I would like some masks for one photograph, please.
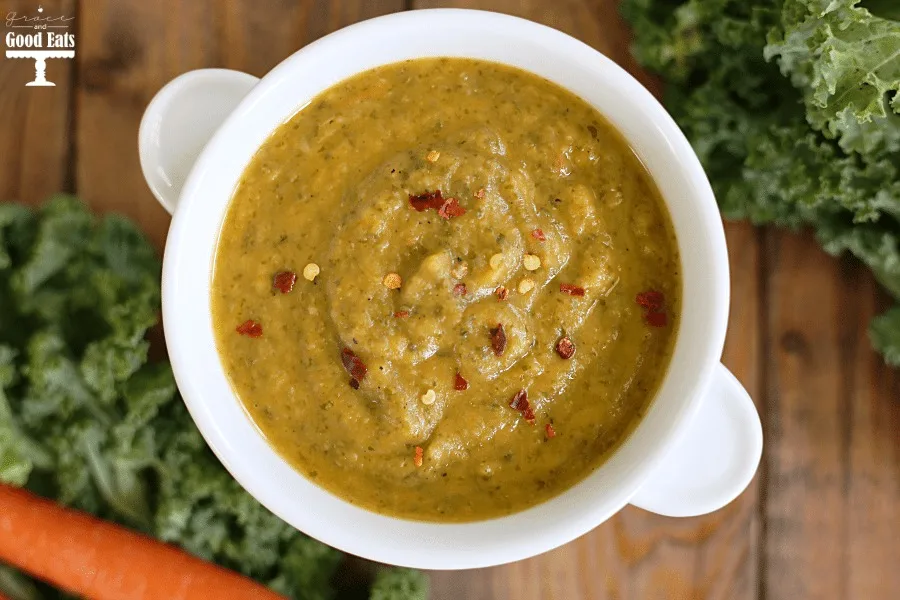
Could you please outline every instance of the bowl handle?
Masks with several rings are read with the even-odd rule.
[[[631,500],[632,504],[649,511],[666,516],[683,517],[706,514],[722,508],[738,496],[749,484],[757,469],[762,454],[762,429],[759,416],[749,395],[732,373],[719,364],[714,372],[713,380],[700,408],[667,455],[655,469]]]
[[[156,198],[170,214],[174,212],[183,185],[197,158],[209,140],[225,119],[260,79],[242,72],[224,69],[200,69],[180,75],[164,86],[154,97],[144,112],[139,129],[139,153],[142,170],[148,185]]]

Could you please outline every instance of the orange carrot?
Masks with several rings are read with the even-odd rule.
[[[92,600],[284,600],[283,597],[243,576],[194,557],[179,549],[77,511],[63,507],[19,489],[0,484],[0,560],[73,594]]]

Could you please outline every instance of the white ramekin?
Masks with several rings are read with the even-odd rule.
[[[147,108],[138,134],[142,166],[152,191],[173,216],[166,247],[162,280],[164,325],[169,354],[180,391],[200,431],[223,464],[250,493],[281,518],[306,533],[344,551],[387,563],[433,569],[484,567],[530,557],[565,543],[596,527],[629,503],[663,515],[686,516],[710,512],[727,504],[747,486],[759,462],[762,445],[760,421],[749,395],[719,361],[725,337],[729,302],[729,276],[724,232],[714,196],[696,155],[669,115],[644,87],[605,56],[563,33],[522,19],[480,11],[444,9],[398,13],[353,25],[319,40],[290,56],[262,79],[229,70],[200,70],[181,75],[162,89]],[[619,450],[591,476],[548,502],[507,517],[464,524],[441,524],[402,520],[369,512],[338,498],[302,477],[268,445],[230,388],[216,350],[210,311],[210,279],[217,238],[226,209],[245,166],[271,132],[319,93],[343,79],[370,68],[407,59],[439,56],[470,57],[513,65],[549,79],[591,103],[625,135],[658,184],[674,223],[682,260],[684,292],[680,331],[669,371],[646,417]]]

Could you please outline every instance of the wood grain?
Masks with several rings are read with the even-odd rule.
[[[47,61],[46,78],[56,87],[25,87],[35,76],[34,61],[29,59],[9,59],[4,56],[0,60],[0,113],[2,117],[0,135],[0,200],[16,200],[34,205],[41,202],[53,193],[72,189],[73,183],[69,174],[70,154],[70,132],[73,110],[71,98],[74,61],[70,59],[53,59]],[[41,2],[46,15],[75,15],[75,0],[50,0]],[[15,1],[4,5],[5,15],[11,12],[31,16],[36,15],[39,1]]]
[[[756,481],[736,502],[714,514],[699,518],[677,520],[656,516],[631,507],[575,542],[539,557],[507,566],[470,573],[438,573],[434,575],[434,600],[463,598],[524,600],[615,599],[755,599],[759,594],[757,573],[759,553],[759,493]],[[628,50],[629,32],[617,14],[616,0],[565,0],[554,2],[535,0],[415,0],[414,8],[458,7],[487,9],[525,17],[560,29],[595,47],[637,76],[652,91],[659,92],[658,83],[639,70]],[[724,360],[756,399],[763,388],[761,364],[762,338],[760,291],[762,260],[759,232],[747,225],[728,225],[732,282],[732,314]]]
[[[764,587],[768,598],[830,599],[835,598],[900,598],[900,580],[897,527],[900,522],[900,397],[896,372],[890,372],[872,351],[865,330],[876,309],[876,288],[870,277],[851,260],[837,261],[825,255],[809,235],[773,234],[766,249],[772,258],[768,302],[770,309],[767,336],[772,342],[769,371],[766,532]]]

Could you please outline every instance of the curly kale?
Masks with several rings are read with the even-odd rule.
[[[427,600],[429,591],[428,578],[423,573],[412,569],[394,568],[396,569],[382,569],[377,574],[371,590],[370,600]]]
[[[900,299],[900,37],[895,3],[872,1],[873,15],[856,0],[773,0],[761,3],[738,0],[624,0],[620,10],[635,30],[634,54],[646,67],[662,75],[666,83],[666,105],[691,142],[706,169],[725,217],[794,228],[812,227],[825,250],[834,255],[849,251],[871,269],[878,280],[896,299]],[[872,324],[873,343],[889,363],[900,365],[899,353],[887,351],[900,345],[900,330],[883,318]]]

